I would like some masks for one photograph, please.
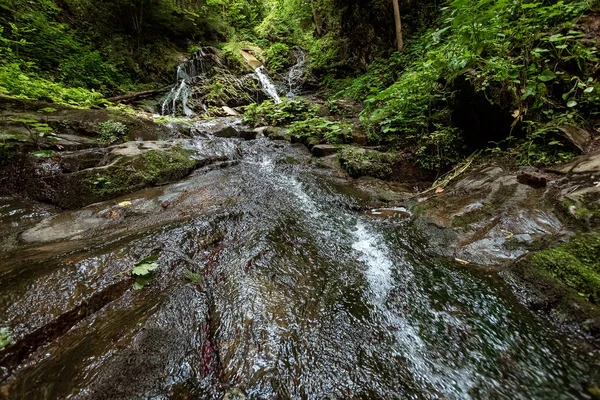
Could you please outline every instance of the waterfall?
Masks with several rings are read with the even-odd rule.
[[[256,74],[262,86],[264,91],[277,103],[282,102],[277,92],[277,90],[274,84],[269,77],[266,72],[264,66],[259,66],[255,71]]]
[[[296,88],[302,84],[302,80],[304,75],[304,67],[306,63],[306,54],[301,50],[296,51],[296,57],[297,61],[295,65],[291,67],[286,75],[285,79],[287,83],[288,87],[288,93],[287,98],[294,98]]]
[[[178,65],[176,76],[176,83],[171,90],[169,94],[162,104],[162,115],[170,115],[174,116],[177,112],[177,104],[181,104],[184,115],[189,116],[194,115],[194,111],[189,107],[188,102],[190,94],[190,86],[196,78],[208,75],[213,65],[217,65],[221,66],[222,64],[217,55],[215,49],[208,47],[203,47],[196,52],[189,61]]]

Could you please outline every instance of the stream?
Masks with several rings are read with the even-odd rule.
[[[233,162],[227,168],[199,170],[181,182],[145,190],[80,210],[59,212],[48,206],[13,198],[0,198],[0,229],[7,234],[0,241],[0,326],[9,327],[16,342],[0,354],[0,397],[12,399],[219,399],[223,398],[280,399],[586,399],[583,384],[600,381],[599,352],[569,338],[522,306],[494,270],[461,266],[449,260],[431,257],[404,210],[365,211],[366,195],[330,170],[310,166],[310,153],[302,146],[265,140],[245,141],[198,137],[198,146],[225,148]],[[149,254],[159,255],[155,281],[142,290],[135,291],[127,269]],[[79,234],[61,238],[62,230],[79,225],[88,227]],[[45,237],[33,235],[39,223],[48,230]],[[202,278],[190,281],[190,271]],[[131,206],[119,207],[126,200]]]

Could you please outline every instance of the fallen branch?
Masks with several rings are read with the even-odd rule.
[[[435,181],[433,185],[428,189],[421,193],[428,193],[439,188],[445,188],[451,181],[455,179],[466,171],[481,152],[481,150],[472,154],[462,163],[458,165],[446,174]]]
[[[170,86],[159,89],[151,90],[134,93],[129,94],[125,95],[108,98],[107,101],[114,103],[124,103],[131,102],[136,100],[154,96],[167,91],[171,89],[171,86]]]

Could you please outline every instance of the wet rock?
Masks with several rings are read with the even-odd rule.
[[[290,140],[290,136],[284,128],[276,127],[267,127],[263,132],[264,136],[265,136],[272,140],[283,140],[288,141]]]
[[[337,153],[338,151],[338,147],[331,145],[320,145],[322,144],[314,146],[311,150],[313,156],[318,157],[326,157]]]
[[[64,152],[60,154],[60,164],[64,172],[76,172],[85,169],[101,166],[108,153],[108,149],[99,148],[72,152]]]
[[[339,154],[341,166],[353,177],[356,178],[363,176],[369,176],[386,180],[392,180],[407,183],[417,183],[432,180],[431,173],[421,168],[415,163],[412,155],[398,152],[382,152],[375,150],[349,146],[342,149]]]
[[[583,154],[588,153],[592,140],[591,134],[585,130],[579,127],[572,125],[566,125],[559,128],[559,130],[562,136],[569,141],[570,144],[577,149]]]
[[[579,157],[578,157],[571,162],[550,170],[561,173],[568,174],[595,174],[600,173],[600,151],[595,151],[595,152]]]
[[[233,127],[229,125],[223,124],[221,123],[215,127],[214,136],[218,137],[227,138],[235,138],[239,136],[239,134],[237,130]]]
[[[56,205],[62,208],[76,208],[112,198],[150,186],[161,185],[181,179],[197,168],[219,161],[224,161],[228,158],[221,155],[206,153],[187,140],[171,140],[173,141],[132,142],[112,147],[105,157],[97,157],[99,163],[91,168],[92,162],[85,166],[90,168],[80,169],[71,173],[45,174],[35,178],[24,188],[29,197]],[[77,155],[72,155],[73,160],[81,159]],[[74,170],[76,165],[72,164]]]
[[[524,184],[536,188],[542,188],[546,187],[548,180],[546,176],[542,174],[538,173],[525,172],[521,172],[517,177],[517,181],[522,184]]]
[[[257,138],[258,134],[259,133],[255,131],[257,130],[250,130],[244,129],[246,130],[241,130],[239,133],[239,137],[245,140],[254,140]]]

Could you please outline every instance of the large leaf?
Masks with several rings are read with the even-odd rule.
[[[132,270],[132,274],[136,276],[145,276],[156,270],[159,266],[159,264],[155,262],[158,257],[153,256],[145,259],[137,263]]]
[[[537,77],[540,81],[545,82],[551,81],[552,80],[556,78],[556,74],[553,72],[549,70],[545,70]]]

